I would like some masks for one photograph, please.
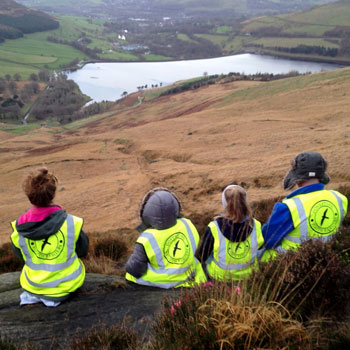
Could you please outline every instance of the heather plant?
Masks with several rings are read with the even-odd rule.
[[[328,322],[325,326],[325,335],[324,335],[326,340],[325,344],[324,349],[331,350],[348,350],[350,347],[350,326],[349,322],[345,323],[339,323],[341,324],[336,323],[331,325]]]
[[[0,350],[34,350],[35,348],[33,345],[26,342],[24,344],[20,345],[14,343],[10,340],[6,338],[2,338],[0,335]]]
[[[117,261],[126,254],[127,250],[127,246],[126,242],[120,239],[112,237],[106,237],[106,238],[99,240],[95,243],[94,250],[94,252],[97,257],[104,256],[109,258],[115,261]]]
[[[153,350],[170,349],[205,349],[210,350],[215,348],[213,347],[216,340],[216,333],[213,327],[208,324],[206,328],[199,326],[201,319],[201,314],[197,312],[200,306],[205,303],[208,299],[224,298],[226,291],[221,285],[209,283],[193,289],[183,289],[176,300],[170,297],[164,298],[164,307],[163,311],[156,320],[153,326],[153,335],[150,347]],[[206,321],[210,324],[210,319]]]
[[[165,299],[163,313],[157,318],[153,328],[153,335],[149,347],[153,350],[170,349],[180,349],[189,350],[194,349],[217,350],[235,349],[239,350],[252,349],[311,349],[311,339],[307,329],[301,322],[292,318],[289,312],[282,305],[275,302],[262,300],[259,296],[250,294],[246,282],[240,287],[220,282],[210,282],[182,292],[178,300]]]
[[[347,197],[349,205],[350,205],[350,186],[348,185],[342,185],[344,186],[340,186],[337,190],[345,196]],[[343,226],[350,226],[350,209],[349,207],[347,214],[344,219],[343,222]]]
[[[9,340],[5,339],[2,339],[0,336],[0,350],[16,350],[18,349],[16,345]]]
[[[336,322],[325,319],[323,319],[313,321],[313,324],[317,324],[317,332],[313,332],[313,349],[318,350],[342,350],[349,349],[350,343],[350,326],[349,322]]]
[[[170,349],[206,349],[210,350],[239,349],[310,349],[325,350],[345,348],[345,344],[349,344],[350,260],[349,256],[350,246],[350,227],[344,227],[331,242],[326,244],[319,241],[304,242],[298,251],[290,251],[265,264],[261,264],[260,269],[254,272],[249,280],[233,284],[214,282],[207,283],[189,290],[184,290],[178,299],[165,299],[163,312],[158,316],[154,325],[154,334],[150,346],[151,350]]]
[[[71,339],[68,349],[70,350],[133,350],[137,349],[138,343],[138,336],[136,332],[132,329],[127,327],[124,323],[120,323],[108,327],[104,324],[100,324],[84,334],[78,334]]]
[[[23,262],[14,255],[11,248],[11,243],[6,243],[0,247],[0,274],[3,273],[11,272],[15,271],[19,271],[21,270],[23,266]]]
[[[253,202],[251,205],[253,212],[254,217],[258,220],[263,223],[267,221],[272,211],[273,207],[275,204],[283,199],[283,196],[278,196],[278,197],[266,199],[258,201]]]
[[[107,274],[124,275],[125,272],[123,267],[128,253],[128,247],[127,240],[124,235],[130,232],[121,232],[118,231],[114,232],[109,232],[105,234],[103,238],[96,238],[97,234],[88,235],[91,237],[90,242],[90,250],[88,255],[84,262],[87,272]]]
[[[350,284],[350,266],[348,256],[350,247],[344,246],[349,240],[347,237],[343,238],[343,235],[348,236],[349,230],[345,230],[338,234],[338,239],[326,244],[319,241],[310,241],[306,242],[295,252],[291,251],[273,260],[267,264],[261,264],[260,271],[254,273],[249,283],[252,289],[258,294],[265,295],[266,300],[274,300],[281,303],[295,314],[300,314],[305,319],[318,316],[335,318],[339,320],[344,314],[343,310],[344,302],[350,299],[350,294],[348,288]]]
[[[350,262],[350,226],[344,226],[340,228],[340,229],[334,240],[331,242],[331,246],[334,251],[339,255],[344,264],[349,264]]]

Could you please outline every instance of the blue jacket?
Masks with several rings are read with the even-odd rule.
[[[263,225],[262,230],[266,248],[271,249],[277,247],[285,236],[294,229],[294,227],[292,219],[291,214],[286,204],[282,203],[276,203],[274,207],[271,215],[267,223]],[[324,184],[318,183],[299,188],[285,197],[287,198],[291,198],[298,195],[319,191],[324,189]]]

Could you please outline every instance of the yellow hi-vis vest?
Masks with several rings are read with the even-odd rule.
[[[261,261],[266,261],[276,256],[276,252],[284,253],[288,250],[297,250],[300,246],[302,242],[315,239],[325,242],[330,241],[339,228],[347,211],[348,200],[345,196],[336,191],[321,190],[319,191],[299,195],[288,199],[284,199],[282,202],[287,205],[290,211],[294,227],[294,229],[283,238],[279,246],[271,250],[266,250]]]
[[[264,241],[261,229],[261,223],[254,219],[253,222],[253,229],[247,240],[240,242],[233,242],[226,238],[222,233],[216,220],[211,222],[210,221],[209,226],[214,239],[214,243],[212,255],[208,258],[207,268],[208,274],[213,278],[220,281],[241,280],[248,278],[254,268],[258,267],[258,254],[259,248],[263,245]]]
[[[76,245],[83,223],[83,219],[67,214],[67,218],[57,233],[40,240],[32,240],[25,238],[16,231],[16,220],[11,223],[13,230],[11,237],[13,244],[20,249],[24,258],[25,262],[20,279],[21,288],[31,293],[56,298],[63,297],[76,290],[83,284],[85,277],[85,268],[82,262],[77,256],[75,251]]]
[[[206,277],[204,272],[200,263],[194,255],[199,241],[199,235],[194,225],[188,219],[182,218],[177,220],[176,224],[170,228],[162,230],[152,229],[148,229],[141,234],[137,240],[138,243],[142,244],[149,260],[147,270],[140,278],[136,278],[127,272],[125,278],[128,280],[142,285],[158,287],[167,289],[175,287],[193,287],[195,283],[201,283],[206,281]]]

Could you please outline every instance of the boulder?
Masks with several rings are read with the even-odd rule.
[[[49,308],[40,303],[19,307],[19,297],[22,291],[19,284],[19,272],[0,274],[0,337],[6,337],[17,343],[28,342],[43,350],[51,349],[54,342],[54,349],[65,349],[71,337],[77,334],[81,334],[101,323],[109,326],[125,319],[126,324],[134,327],[141,337],[147,337],[150,333],[152,321],[157,313],[161,311],[162,305],[162,300],[165,295],[174,297],[180,292],[176,290],[165,290],[157,288],[146,287],[126,282],[123,277],[88,273],[83,287],[68,300],[56,308]]]

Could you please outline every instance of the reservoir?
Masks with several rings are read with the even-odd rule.
[[[87,64],[82,68],[76,71],[68,73],[68,78],[74,80],[79,86],[82,92],[91,97],[93,101],[100,102],[104,100],[109,101],[114,101],[120,99],[123,92],[131,93],[137,91],[139,87],[147,85],[148,90],[154,85],[165,86],[180,80],[203,76],[205,74],[209,75],[235,73],[254,74],[258,73],[281,74],[296,70],[300,73],[305,73],[309,72],[313,73],[341,68],[342,66],[331,64],[283,59],[270,56],[251,54],[242,54],[231,56],[207,59],[180,61],[109,63],[95,63]]]

